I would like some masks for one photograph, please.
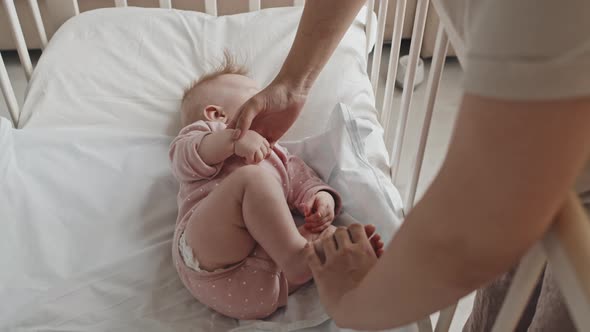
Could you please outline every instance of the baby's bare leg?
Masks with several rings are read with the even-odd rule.
[[[236,192],[240,191],[238,187],[239,179],[232,174],[221,182],[215,190],[202,200],[194,211],[184,231],[187,243],[193,250],[193,254],[198,261],[200,268],[209,271],[226,267],[241,261],[248,256],[257,243],[243,225],[241,204],[236,197]]]
[[[285,199],[281,184],[266,170],[258,166],[244,166],[227,177],[199,206],[186,229],[187,242],[195,251],[195,255],[204,268],[213,269],[238,262],[248,256],[257,242],[261,245],[282,270],[290,282],[301,283],[311,279],[311,273],[303,257],[303,248],[308,241],[299,234]]]

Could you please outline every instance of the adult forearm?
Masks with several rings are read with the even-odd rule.
[[[234,131],[229,129],[214,132],[204,137],[199,146],[197,152],[205,163],[209,165],[214,165],[222,162],[234,154],[234,141],[232,137]]]
[[[303,13],[295,39],[291,49],[276,80],[287,82],[305,91],[309,89],[330,57],[360,9],[366,0],[315,0],[306,2]]]
[[[512,267],[533,243],[542,237],[565,198],[590,151],[590,100],[577,100],[546,102],[505,102],[471,96],[467,96],[464,100],[447,157],[438,175],[422,199],[412,211],[388,247],[384,255],[357,288],[344,295],[336,314],[342,326],[357,328],[382,328],[402,325],[414,321],[450,304]]]

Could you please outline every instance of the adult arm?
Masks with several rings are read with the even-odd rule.
[[[466,95],[463,101],[456,127],[447,156],[437,176],[423,198],[411,212],[382,257],[358,284],[336,300],[324,299],[324,303],[339,326],[360,329],[378,329],[403,325],[421,318],[452,303],[512,267],[531,245],[542,237],[572,186],[590,151],[590,98],[569,99],[537,102],[531,101],[505,101],[497,99]],[[329,289],[329,285],[324,284],[319,287]]]
[[[328,296],[331,284],[328,279],[316,278],[324,304],[332,307],[334,318],[343,326],[369,328],[401,325],[418,319],[457,300],[513,266],[532,244],[541,238],[561,205],[588,156],[590,125],[590,33],[590,21],[582,19],[590,8],[590,2],[583,0],[573,0],[568,6],[549,0],[491,0],[472,2],[473,6],[458,6],[452,2],[440,2],[466,31],[462,34],[466,39],[465,95],[447,156],[438,175],[420,202],[416,205],[380,260],[360,281],[341,291],[346,295]],[[556,43],[547,43],[548,38]]]
[[[298,117],[305,102],[308,93],[315,80],[330,57],[363,4],[365,0],[315,0],[306,2],[303,13],[293,45],[279,73],[273,81],[264,89],[245,103],[230,124],[229,128],[235,128],[240,130],[235,138],[241,137],[246,130],[253,129],[265,136],[270,142],[275,142],[288,130]]]

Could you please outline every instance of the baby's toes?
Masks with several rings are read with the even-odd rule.
[[[376,227],[374,225],[370,224],[369,225],[365,225],[364,227],[367,238],[371,238],[371,236],[375,233],[376,229]]]
[[[375,234],[370,240],[371,245],[376,253],[384,247],[384,243],[383,242],[378,234]]]

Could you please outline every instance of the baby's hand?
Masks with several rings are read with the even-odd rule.
[[[267,158],[271,151],[270,145],[266,139],[255,131],[249,130],[244,134],[244,136],[235,142],[234,153],[240,157],[244,158],[247,164],[256,164]]]
[[[312,232],[317,233],[321,232],[331,224],[335,216],[335,201],[331,194],[325,191],[319,191],[306,203],[302,205],[302,210],[304,213],[306,223],[305,228]]]

